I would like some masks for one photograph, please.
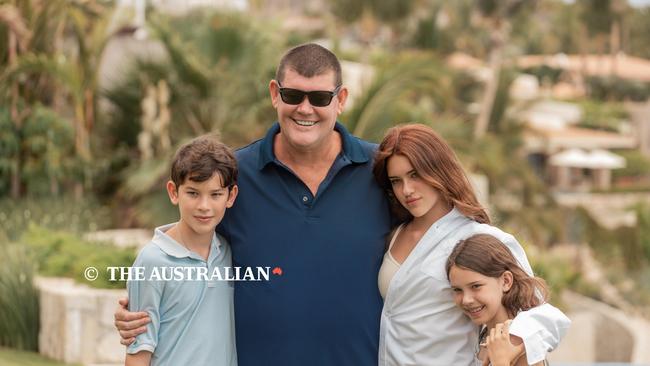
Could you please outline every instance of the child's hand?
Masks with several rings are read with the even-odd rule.
[[[490,330],[490,334],[486,337],[486,344],[488,352],[488,357],[492,366],[510,366],[512,362],[518,359],[525,351],[524,345],[523,343],[516,346],[510,342],[509,327],[511,320],[509,320],[504,323],[500,323]]]

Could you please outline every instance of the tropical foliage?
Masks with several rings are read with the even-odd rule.
[[[172,206],[167,204],[163,188],[168,171],[168,161],[178,145],[197,135],[214,131],[219,132],[223,140],[231,146],[241,146],[262,135],[271,122],[274,114],[268,99],[268,81],[273,77],[280,50],[284,47],[282,39],[277,39],[261,25],[251,23],[238,14],[207,14],[200,12],[176,20],[153,15],[151,25],[152,34],[164,48],[167,58],[154,62],[138,62],[121,84],[115,86],[104,92],[113,110],[105,122],[104,150],[119,150],[121,155],[110,157],[114,163],[110,173],[119,177],[113,181],[114,192],[124,205],[133,205],[135,209],[131,218],[142,224],[154,225],[173,216]],[[138,157],[129,162],[127,157]]]
[[[24,350],[37,350],[38,346],[39,312],[39,300],[38,293],[33,282],[35,273],[35,266],[32,258],[26,248],[15,244],[9,244],[4,240],[0,239],[0,255],[3,259],[3,264],[0,268],[0,347],[7,347]]]
[[[107,37],[105,26],[107,19],[107,9],[98,2],[54,0],[50,1],[7,1],[0,6],[0,35],[9,42],[0,43],[2,71],[0,75],[0,103],[8,109],[0,112],[5,121],[1,123],[9,127],[7,140],[11,154],[4,159],[2,174],[9,175],[11,197],[16,198],[32,192],[28,181],[34,178],[22,171],[29,164],[30,150],[33,146],[27,138],[32,137],[34,125],[61,125],[59,116],[71,116],[74,146],[74,163],[64,162],[76,166],[81,173],[72,176],[79,194],[85,185],[89,189],[91,156],[90,135],[94,125],[98,66]],[[52,190],[56,192],[62,181],[57,179],[55,172],[49,175]],[[56,152],[63,157],[69,157],[68,152]],[[67,40],[73,40],[73,45],[66,45]],[[6,121],[6,116],[10,117],[10,125]]]

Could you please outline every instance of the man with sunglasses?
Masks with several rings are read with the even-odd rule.
[[[349,90],[343,85],[339,61],[333,53],[315,44],[305,44],[291,49],[285,54],[269,87],[272,103],[277,112],[278,121],[270,128],[265,137],[237,151],[240,193],[237,202],[227,213],[217,230],[231,243],[234,267],[268,267],[281,270],[267,282],[235,282],[235,318],[238,361],[240,366],[280,365],[297,366],[377,366],[380,316],[382,304],[377,285],[377,275],[390,222],[388,202],[372,176],[372,160],[376,146],[350,135],[337,120],[345,105]],[[114,315],[124,343],[130,343],[147,322],[146,313],[130,313],[120,308]]]

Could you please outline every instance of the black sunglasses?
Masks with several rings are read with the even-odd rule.
[[[342,85],[337,86],[333,91],[311,91],[307,92],[296,89],[282,87],[279,81],[277,81],[281,98],[284,103],[292,105],[297,105],[303,102],[306,95],[311,105],[315,107],[324,107],[329,105],[333,97],[337,95]]]

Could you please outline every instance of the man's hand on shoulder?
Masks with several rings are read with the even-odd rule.
[[[115,324],[116,329],[119,331],[121,339],[120,343],[127,346],[134,342],[137,335],[146,332],[146,325],[151,321],[147,313],[148,312],[132,312],[128,311],[128,298],[123,298],[118,301],[119,305],[114,314]]]

